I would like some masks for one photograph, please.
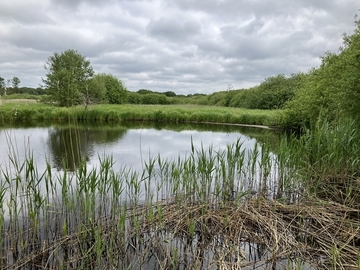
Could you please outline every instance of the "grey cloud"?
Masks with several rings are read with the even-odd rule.
[[[75,49],[81,51],[85,54],[91,55],[91,51],[90,47],[96,47],[96,51],[100,49],[95,42],[87,40],[76,32],[67,31],[63,29],[55,28],[46,28],[42,29],[31,27],[25,27],[20,29],[16,28],[12,32],[5,35],[6,41],[20,48],[31,49],[48,52],[50,55],[54,52],[60,52],[66,50],[70,48]]]
[[[341,44],[341,33],[353,30],[353,18],[358,8],[358,0],[328,1],[322,0],[318,1],[306,0],[293,1],[201,0],[108,0],[103,1],[91,0],[46,0],[39,3],[35,0],[17,0],[7,1],[1,0],[0,17],[0,74],[8,77],[19,74],[22,85],[37,86],[44,75],[43,65],[49,55],[69,49],[75,49],[90,59],[95,71],[112,73],[125,82],[130,90],[145,88],[157,91],[172,91],[179,93],[203,92],[208,93],[225,89],[230,82],[237,88],[259,84],[266,77],[282,73],[286,75],[299,71],[305,71],[319,64],[319,57],[327,50],[336,52]]]
[[[191,58],[195,57],[195,56],[194,52],[188,51],[184,51],[186,52],[183,52],[179,55],[182,57],[187,58]]]
[[[148,32],[151,36],[169,41],[178,42],[185,42],[190,37],[200,33],[200,25],[193,21],[185,21],[185,22],[174,19],[164,18],[164,17],[159,19],[151,21],[147,27]]]
[[[13,5],[2,5],[0,9],[0,22],[7,23],[17,22],[17,23],[29,25],[48,24],[53,24],[54,22],[53,20],[44,13],[39,11],[36,7],[30,6],[25,6],[21,7]],[[26,10],[26,12],[23,11]]]
[[[258,20],[255,19],[253,20],[245,26],[240,29],[243,33],[243,34],[248,35],[252,35],[256,34],[262,29],[264,25],[264,21],[262,19]]]
[[[113,0],[100,0],[102,1],[96,0],[50,0],[50,1],[53,5],[63,7],[69,10],[77,10],[79,5],[83,3],[85,3],[89,5],[101,6],[107,3],[115,1]]]
[[[344,17],[348,15],[353,16],[359,8],[356,0],[333,1],[323,0],[316,0],[318,1],[308,0],[287,1],[279,0],[268,1],[254,0],[250,1],[246,0],[209,0],[205,1],[193,0],[171,0],[171,3],[178,8],[188,11],[204,11],[211,14],[217,14],[221,16],[227,15],[228,16],[250,15],[252,14],[258,17],[265,16],[276,16],[285,14],[290,15],[294,15],[299,14],[301,9],[306,9],[313,13],[321,11],[328,12],[334,12]],[[350,5],[353,9],[349,8]]]

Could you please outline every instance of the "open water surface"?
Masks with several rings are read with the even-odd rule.
[[[39,171],[45,170],[48,162],[54,170],[61,170],[65,165],[69,171],[74,171],[82,161],[86,161],[89,166],[98,166],[99,157],[112,156],[115,162],[115,168],[123,166],[130,167],[136,170],[141,170],[145,162],[160,155],[163,160],[187,156],[191,150],[192,145],[197,149],[202,148],[207,149],[211,146],[215,150],[220,150],[240,139],[245,149],[253,149],[256,142],[256,135],[260,138],[268,137],[279,138],[279,134],[271,131],[252,128],[203,125],[179,125],[173,126],[138,125],[112,125],[102,126],[86,125],[31,127],[14,127],[0,128],[0,165],[2,169],[11,167],[10,157],[16,157],[20,163],[27,157],[32,156]]]

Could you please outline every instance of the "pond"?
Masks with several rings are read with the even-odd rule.
[[[214,150],[225,149],[227,145],[239,140],[243,143],[243,149],[253,149],[257,138],[263,139],[265,137],[277,140],[281,136],[279,132],[248,127],[238,127],[211,125],[162,125],[129,123],[122,125],[106,125],[102,126],[92,125],[55,126],[37,127],[16,127],[0,129],[0,165],[3,169],[9,166],[9,155],[16,155],[20,162],[30,155],[34,158],[37,168],[41,171],[45,169],[48,161],[53,169],[61,170],[65,165],[68,170],[74,171],[84,159],[88,165],[95,166],[99,163],[99,156],[113,156],[116,167],[124,166],[131,167],[136,170],[142,170],[145,162],[160,155],[162,159],[184,158],[191,150],[192,145],[197,149],[202,147],[206,149],[211,146]]]
[[[257,155],[253,158],[258,164],[261,152],[259,145],[264,142],[276,144],[283,134],[277,131],[236,126],[208,125],[167,125],[144,123],[128,123],[120,125],[86,125],[78,124],[74,125],[35,127],[16,127],[0,129],[0,169],[10,175],[23,174],[19,170],[25,171],[25,167],[21,167],[25,161],[31,160],[39,174],[50,170],[54,176],[64,172],[76,174],[79,168],[85,164],[88,170],[101,167],[102,162],[110,158],[112,162],[112,169],[123,172],[127,169],[138,174],[136,178],[143,178],[151,164],[155,169],[159,169],[159,162],[168,163],[187,159],[196,152],[207,155],[206,159],[213,158],[214,154],[224,151],[231,145],[238,142],[244,155],[244,162],[250,166],[250,155]],[[235,180],[237,188],[232,191],[238,193],[251,188],[250,192],[257,192],[260,187],[262,175],[261,170],[252,167],[252,176],[243,171],[243,181]],[[266,186],[266,191],[262,186],[263,192],[275,196],[277,184],[277,180],[272,178],[269,171],[269,181]],[[158,193],[167,193],[168,190],[160,190],[159,175],[155,173],[153,178],[149,183],[151,190],[158,189]],[[143,194],[140,200],[144,200],[145,182],[141,181],[139,194]],[[216,184],[215,177],[211,183],[207,183],[213,192]],[[126,189],[121,195],[124,200],[129,191]],[[45,181],[40,181],[39,186],[45,189]],[[251,183],[246,183],[245,178],[251,179]],[[69,185],[76,185],[76,181],[71,181]]]
[[[271,241],[246,232],[252,230],[262,233],[267,231],[257,227],[264,214],[260,210],[257,218],[250,202],[239,208],[236,203],[255,196],[274,198],[280,196],[289,200],[296,200],[296,190],[283,186],[285,168],[279,169],[274,149],[284,134],[276,131],[235,126],[205,125],[167,125],[143,123],[109,125],[53,125],[40,127],[13,127],[0,129],[0,157],[1,177],[0,196],[2,203],[0,223],[4,242],[0,255],[7,260],[3,264],[17,269],[21,265],[74,268],[159,269],[163,268],[184,269],[221,269],[221,264],[227,260],[236,266],[241,259],[247,265],[277,269],[275,261],[279,260],[286,264],[293,263],[282,252],[272,253]],[[245,236],[240,230],[226,229],[243,220]],[[298,254],[294,251],[289,253],[297,259]],[[229,216],[238,216],[233,221]]]

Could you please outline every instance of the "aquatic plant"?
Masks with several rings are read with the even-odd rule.
[[[124,167],[118,167],[111,156],[99,156],[99,167],[91,167],[83,161],[75,172],[53,170],[48,162],[45,172],[38,171],[30,150],[23,159],[17,152],[16,143],[8,139],[10,164],[0,170],[0,231],[1,235],[0,264],[1,269],[15,269],[41,267],[45,269],[61,268],[132,269],[148,268],[153,269],[240,269],[251,266],[270,270],[277,266],[285,268],[294,265],[308,269],[334,267],[359,267],[358,250],[360,238],[359,206],[355,194],[355,185],[347,186],[352,192],[343,197],[344,201],[327,200],[322,195],[328,184],[326,176],[331,170],[325,166],[333,166],[339,179],[349,181],[344,176],[355,176],[358,164],[355,157],[344,168],[343,158],[348,158],[357,148],[352,145],[358,134],[348,126],[348,135],[342,137],[337,150],[331,145],[327,150],[321,142],[337,138],[346,131],[346,127],[330,128],[327,133],[324,126],[319,128],[319,133],[309,133],[303,138],[288,137],[274,154],[266,144],[257,144],[253,150],[244,150],[240,140],[228,145],[224,150],[191,146],[191,150],[185,158],[166,160],[159,156],[146,161],[141,172]],[[330,151],[339,151],[332,155]]]

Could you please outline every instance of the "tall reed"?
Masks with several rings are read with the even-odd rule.
[[[202,147],[196,149],[191,141],[191,150],[184,159],[164,160],[159,156],[145,161],[142,172],[119,166],[115,171],[115,161],[110,156],[99,156],[99,166],[95,168],[82,161],[75,172],[67,171],[65,163],[62,171],[53,170],[48,163],[45,172],[39,172],[29,150],[22,161],[14,143],[9,139],[9,164],[0,170],[0,230],[2,245],[0,252],[2,269],[18,269],[22,267],[67,268],[84,269],[88,268],[109,269],[115,268],[132,269],[144,267],[174,269],[185,267],[204,269],[213,265],[220,267],[226,262],[234,265],[252,257],[243,254],[245,247],[254,252],[266,247],[266,252],[258,252],[273,262],[284,257],[278,246],[289,248],[292,244],[281,244],[280,237],[286,237],[295,232],[296,236],[311,243],[304,231],[311,219],[302,218],[301,214],[290,215],[294,209],[289,206],[298,204],[306,193],[313,196],[322,195],[328,183],[336,177],[337,183],[343,183],[346,192],[345,203],[355,205],[353,182],[358,172],[358,158],[352,154],[359,150],[353,144],[358,142],[358,135],[349,122],[348,126],[329,127],[324,124],[316,131],[307,133],[301,138],[292,137],[283,141],[275,154],[266,144],[256,144],[253,150],[244,149],[242,141],[238,140],[222,150]],[[333,250],[336,255],[330,263],[339,264],[344,255],[340,250]],[[285,258],[298,262],[299,258],[291,250]],[[241,231],[240,224],[254,229],[257,234],[252,234],[248,231]],[[283,220],[290,220],[286,227],[275,213],[281,213]],[[260,233],[272,240],[268,244],[259,237]],[[345,252],[353,252],[352,247],[345,247]],[[335,141],[336,145],[324,146]],[[243,239],[248,239],[249,243],[245,243]]]
[[[285,166],[281,165],[280,168],[288,169],[290,167],[296,167],[297,178],[301,178],[302,186],[307,189],[308,193],[314,196],[318,196],[353,206],[360,203],[360,198],[357,194],[360,171],[360,137],[359,128],[355,122],[348,120],[344,120],[339,122],[331,124],[327,122],[319,122],[315,128],[311,130],[305,130],[301,136],[294,135],[289,138],[283,140],[278,153],[280,163],[286,162]]]

